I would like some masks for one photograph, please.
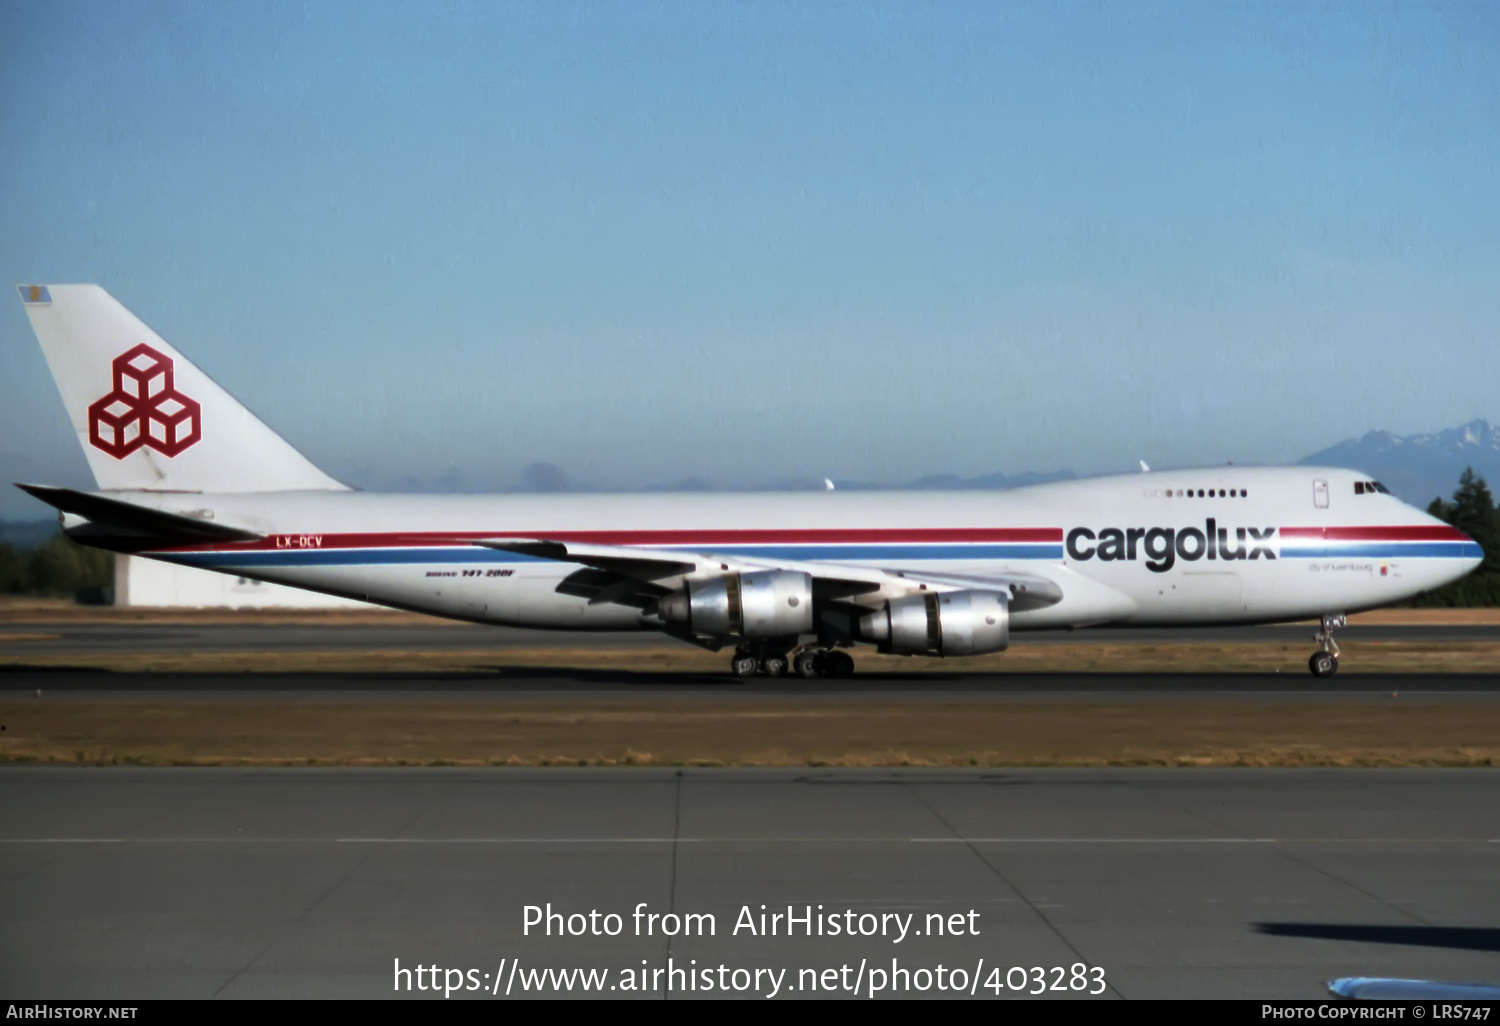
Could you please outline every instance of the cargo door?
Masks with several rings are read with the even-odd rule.
[[[1235,619],[1244,615],[1245,607],[1242,596],[1241,577],[1238,572],[1187,571],[1182,574],[1180,588],[1181,600],[1185,606],[1204,619]]]

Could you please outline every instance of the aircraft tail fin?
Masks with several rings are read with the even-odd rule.
[[[20,285],[21,298],[100,490],[159,490],[209,492],[347,490],[347,486],[326,475],[98,285]]]

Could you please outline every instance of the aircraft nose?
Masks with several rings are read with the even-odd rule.
[[[1476,567],[1483,561],[1485,553],[1481,545],[1468,535],[1462,531],[1454,528],[1454,533],[1462,544],[1462,554],[1468,563],[1471,570]]]
[[[1462,568],[1456,572],[1454,579],[1464,576],[1479,566],[1485,557],[1484,549],[1475,539],[1462,530],[1423,511],[1419,522],[1425,527],[1421,534],[1438,544],[1431,554],[1461,563]]]
[[[1484,549],[1476,540],[1460,529],[1434,519],[1434,526],[1440,530],[1445,542],[1444,547],[1450,550],[1450,558],[1462,559],[1464,566],[1463,573],[1469,573],[1482,562],[1485,556]]]

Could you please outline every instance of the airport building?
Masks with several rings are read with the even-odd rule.
[[[195,568],[181,566],[125,555],[116,555],[115,606],[187,608],[282,608],[295,609],[374,608],[362,602]]]

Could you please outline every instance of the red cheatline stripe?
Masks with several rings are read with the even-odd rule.
[[[1318,539],[1334,541],[1452,541],[1459,542],[1471,540],[1464,533],[1455,528],[1444,525],[1430,526],[1325,527],[1284,527],[1280,529],[1281,539]]]
[[[625,531],[512,531],[500,529],[478,532],[276,534],[255,543],[190,546],[160,551],[189,551],[206,548],[246,551],[303,548],[295,539],[306,537],[319,539],[311,549],[451,546],[488,538],[541,538],[558,541],[620,546],[688,546],[703,548],[721,545],[788,544],[955,543],[1062,543],[1062,528],[953,528],[949,529],[831,529]]]
[[[954,529],[812,529],[768,530],[566,532],[541,535],[518,535],[522,537],[543,536],[562,541],[588,542],[609,545],[792,544],[842,543],[853,544],[889,542],[895,543],[972,542],[1062,542],[1062,528],[958,528]]]

